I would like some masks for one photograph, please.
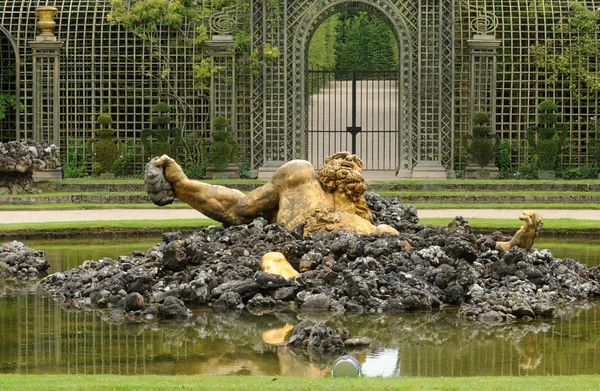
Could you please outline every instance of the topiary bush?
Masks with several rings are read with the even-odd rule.
[[[166,154],[175,159],[179,158],[179,151],[181,144],[181,133],[179,129],[171,128],[171,106],[163,102],[159,102],[153,106],[151,111],[152,115],[151,121],[152,125],[152,129],[146,129],[142,131],[141,138],[144,149],[145,155],[151,158]]]
[[[478,165],[482,168],[489,164],[493,157],[498,143],[497,135],[492,135],[491,133],[489,116],[485,113],[481,112],[476,112],[473,116],[473,134],[465,137],[466,152],[471,156],[472,162]]]
[[[527,141],[537,163],[539,170],[550,171],[555,170],[558,156],[566,138],[566,126],[558,124],[557,104],[550,100],[544,100],[538,106],[538,123],[530,127],[527,132]]]
[[[228,129],[229,123],[225,117],[218,116],[213,119],[213,128],[211,134],[213,140],[206,143],[206,147],[208,151],[207,160],[208,165],[218,171],[225,169],[229,163],[234,162],[238,151],[239,146],[237,141],[231,139],[231,134]]]
[[[94,173],[100,174],[111,173],[113,172],[113,165],[118,156],[120,148],[120,141],[116,136],[115,130],[111,128],[112,123],[112,119],[111,115],[107,113],[103,113],[98,116],[96,121],[98,128],[96,131],[96,137],[88,141],[88,149],[92,154],[92,165]]]

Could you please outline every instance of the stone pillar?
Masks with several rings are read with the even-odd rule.
[[[470,60],[471,60],[470,103],[470,134],[472,134],[472,119],[475,112],[483,112],[489,115],[491,132],[495,134],[496,96],[496,83],[497,49],[500,45],[502,41],[495,39],[495,35],[484,33],[475,33],[472,39],[467,41],[467,43],[471,49]],[[476,171],[482,171],[480,167],[474,164],[468,164],[465,174],[467,178],[477,178]],[[498,170],[493,161],[483,168],[489,172],[490,178],[498,178]]]
[[[60,98],[59,92],[60,82],[60,51],[63,45],[53,33],[53,29],[56,25],[54,18],[59,12],[54,6],[40,6],[35,11],[35,15],[39,18],[37,25],[41,32],[34,41],[28,42],[32,50],[32,64],[33,76],[32,80],[33,100],[33,140],[38,142],[43,141],[50,141],[60,148],[60,125],[59,120]]]
[[[207,41],[207,46],[212,50],[211,57],[211,68],[219,70],[211,74],[210,107],[211,121],[219,115],[228,119],[232,139],[237,141],[238,137],[236,97],[237,96],[236,87],[236,64],[235,52],[232,48],[235,42],[233,35],[226,33],[222,34],[212,35],[211,40]],[[237,165],[230,161],[225,171],[227,178],[235,178],[239,177]],[[224,170],[215,171],[213,167],[208,167],[206,173],[209,178],[215,173],[220,172]]]
[[[32,83],[33,105],[33,130],[32,139],[37,142],[47,141],[59,148],[61,147],[60,128],[59,116],[60,112],[60,53],[63,43],[53,34],[53,30],[56,25],[54,18],[58,13],[57,7],[49,6],[41,6],[35,9],[35,14],[39,19],[36,26],[42,31],[37,35],[35,40],[27,42],[32,50]],[[62,178],[62,170],[52,170],[57,172],[50,173],[49,178]]]
[[[237,131],[235,112],[236,114],[236,82],[235,53],[231,48],[234,43],[234,37],[228,34],[226,35],[213,35],[209,41],[207,41],[207,46],[212,49],[211,60],[211,65],[213,69],[217,68],[220,71],[212,73],[211,80],[211,103],[210,107],[211,113],[211,118],[218,116],[222,116],[228,119],[232,134],[235,138]]]

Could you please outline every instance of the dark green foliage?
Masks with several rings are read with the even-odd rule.
[[[13,94],[9,94],[3,93],[1,94],[0,95],[0,120],[3,120],[8,112],[15,107],[15,95]]]
[[[512,177],[511,151],[511,146],[509,140],[503,140],[500,144],[498,155],[498,159],[499,177],[503,179]]]
[[[204,163],[198,163],[194,164],[186,165],[182,167],[184,172],[188,178],[197,179],[204,178],[206,175],[206,171],[207,165]]]
[[[537,146],[537,152],[539,168],[542,170],[554,170],[556,158],[558,154],[558,145],[556,141],[551,139],[543,139],[538,141]]]
[[[524,163],[526,164],[522,164],[519,168],[517,177],[521,179],[537,179],[538,177],[538,169],[536,165],[531,163]]]
[[[600,127],[597,122],[595,125],[594,132],[595,138],[592,140],[588,140],[588,147],[590,151],[590,154],[593,158],[593,160],[596,164],[600,165]]]
[[[88,175],[87,161],[85,159],[86,153],[78,153],[78,148],[76,146],[77,142],[71,140],[68,144],[72,148],[68,148],[67,156],[68,156],[67,162],[63,166],[63,178],[80,178],[87,177]]]
[[[473,116],[473,123],[476,125],[484,125],[489,124],[489,115],[483,112],[475,112]]]
[[[229,125],[229,121],[225,117],[221,116],[216,116],[213,121],[213,130],[218,131],[227,131],[227,129]]]
[[[600,167],[596,165],[584,165],[586,166],[581,166],[559,172],[559,177],[566,179],[597,179],[600,172]]]
[[[249,179],[255,179],[256,177],[256,172],[252,170],[251,165],[248,163],[240,163],[238,169],[238,174],[240,178]]]
[[[225,117],[218,116],[213,119],[212,141],[208,141],[204,143],[204,147],[207,151],[206,157],[206,162],[210,168],[211,167],[217,170],[224,170],[230,162],[234,161],[237,155],[239,145],[237,141],[231,139],[231,135],[228,129],[229,123]]]
[[[175,159],[179,157],[179,151],[181,144],[181,130],[174,128],[170,128],[171,118],[170,113],[172,108],[164,102],[159,102],[151,109],[152,115],[151,121],[153,125],[153,129],[144,129],[141,133],[141,138],[146,156],[150,158],[166,154]]]
[[[129,148],[117,158],[113,164],[113,174],[118,177],[133,176],[134,157],[135,153],[133,148]]]
[[[527,139],[537,165],[540,170],[555,170],[558,156],[563,145],[567,134],[567,130],[565,126],[557,124],[558,121],[557,106],[552,100],[544,100],[538,106],[538,124],[530,127],[527,132]]]
[[[475,163],[482,167],[486,166],[490,162],[493,151],[492,139],[479,137],[474,137],[471,141],[469,148],[471,156]]]
[[[497,137],[491,135],[489,124],[489,117],[486,113],[480,112],[476,112],[473,116],[473,135],[465,138],[466,151],[470,154],[472,161],[481,167],[485,166],[492,160],[498,141]]]
[[[341,12],[339,18],[341,23],[337,26],[335,47],[337,69],[358,69],[387,70],[396,68],[398,56],[396,40],[390,28],[383,21],[373,14],[365,12]]]
[[[112,124],[112,119],[111,115],[107,113],[103,113],[98,116],[97,121],[96,121],[98,125],[103,126],[106,128],[107,127]]]
[[[88,144],[88,148],[92,153],[92,161],[93,167],[97,169],[98,174],[108,173],[112,173],[114,163],[119,153],[120,145],[120,140],[116,137],[116,133],[113,129],[109,127],[112,123],[112,119],[109,113],[99,114],[97,121],[98,128],[96,131],[96,138],[89,140]]]

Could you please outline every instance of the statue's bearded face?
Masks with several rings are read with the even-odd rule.
[[[362,161],[354,155],[347,152],[341,152],[327,158],[324,166],[319,171],[319,180],[325,191],[332,193],[338,191],[345,194],[351,200],[355,202],[359,201],[362,195],[367,189],[362,173]]]

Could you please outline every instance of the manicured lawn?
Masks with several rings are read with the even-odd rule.
[[[0,390],[38,391],[43,390],[79,390],[83,391],[118,390],[216,390],[220,391],[235,390],[255,390],[266,391],[297,390],[384,391],[388,390],[419,391],[435,390],[440,391],[469,390],[492,391],[546,391],[550,390],[563,391],[597,391],[600,384],[600,376],[562,376],[494,377],[423,378],[415,377],[373,378],[309,378],[265,376],[143,376],[84,375],[0,375]]]
[[[161,230],[165,231],[183,229],[189,230],[214,225],[220,225],[220,223],[210,219],[201,219],[185,219],[181,220],[177,219],[169,220],[126,220],[104,221],[53,222],[43,223],[1,224],[0,225],[0,232],[47,232],[70,231],[105,231],[109,234],[116,229],[121,230],[135,230],[141,232],[151,230]]]
[[[116,230],[133,230],[142,232],[147,231],[193,230],[212,225],[221,225],[212,219],[201,219],[167,220],[132,220],[65,222],[8,224],[0,224],[0,232],[9,232],[13,233],[26,232],[91,231],[89,230],[110,232]],[[600,230],[600,221],[592,220],[553,219],[545,222],[542,232],[571,233],[588,232]],[[467,219],[473,230],[501,230],[509,233],[521,227],[523,222],[517,219],[493,219],[474,218]],[[425,218],[420,220],[420,224],[427,225],[446,226],[453,218]]]
[[[547,232],[556,232],[560,233],[567,232],[571,232],[575,233],[579,232],[600,230],[600,221],[596,220],[555,219],[551,219],[544,222],[542,233]],[[523,221],[516,219],[494,219],[472,218],[466,218],[470,226],[475,230],[502,230],[509,231],[517,229],[523,225]],[[424,225],[447,226],[448,223],[454,219],[451,218],[423,218],[418,222]]]

